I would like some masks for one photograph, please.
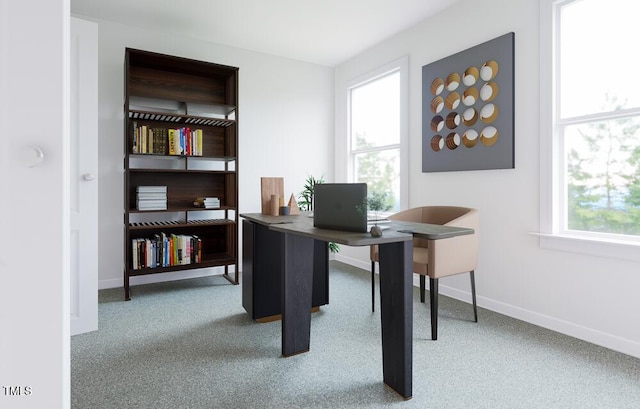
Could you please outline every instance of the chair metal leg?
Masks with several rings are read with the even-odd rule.
[[[474,274],[474,270],[473,270],[471,271],[470,272],[470,277],[471,285],[472,299],[474,314],[474,321],[478,323],[477,307],[476,298],[475,279]]]
[[[372,312],[375,312],[375,261],[371,261],[371,298]]]
[[[430,298],[431,320],[431,324],[432,340],[437,340],[437,332],[438,310],[438,279],[430,278]]]
[[[423,303],[425,302],[425,294],[426,280],[424,275],[420,274],[419,276],[420,282],[420,302]]]

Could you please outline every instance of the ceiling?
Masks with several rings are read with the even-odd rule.
[[[74,15],[96,18],[149,29],[161,29],[178,32],[190,37],[225,45],[328,66],[335,66],[393,35],[406,29],[461,0],[239,0],[71,0],[71,11]]]

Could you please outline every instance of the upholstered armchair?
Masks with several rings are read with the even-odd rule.
[[[392,220],[416,222],[470,228],[474,229],[474,234],[453,237],[445,239],[429,240],[416,237],[413,241],[413,272],[420,275],[420,301],[425,303],[425,295],[426,277],[429,276],[430,286],[431,328],[433,341],[437,339],[438,293],[438,280],[443,277],[464,273],[470,273],[471,289],[474,317],[474,321],[477,322],[477,311],[474,272],[477,266],[478,250],[479,215],[476,209],[454,206],[423,206],[402,211],[388,217]],[[375,264],[378,260],[378,247],[374,245],[370,250],[372,282],[372,311],[374,310],[375,294]]]

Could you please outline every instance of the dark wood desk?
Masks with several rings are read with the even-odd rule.
[[[282,274],[282,356],[289,356],[309,351],[313,276],[314,242],[318,240],[352,246],[362,246],[379,245],[380,287],[380,297],[382,332],[383,381],[407,400],[412,397],[412,336],[413,324],[412,295],[413,235],[431,239],[438,239],[473,233],[473,229],[468,229],[418,223],[391,223],[389,229],[384,230],[382,237],[374,238],[368,233],[356,233],[314,228],[311,218],[304,216],[264,216],[260,214],[240,214],[245,219],[268,225],[270,229],[285,234],[281,257],[284,262]]]
[[[281,319],[282,295],[282,288],[281,281],[283,266],[282,249],[284,245],[284,234],[270,229],[269,226],[274,223],[291,222],[293,217],[263,216],[259,218],[246,219],[242,220],[242,305],[251,318],[259,322],[268,322]],[[314,257],[312,303],[312,310],[317,311],[320,307],[329,303],[329,281],[328,266],[329,252],[327,242],[316,240],[314,244]]]

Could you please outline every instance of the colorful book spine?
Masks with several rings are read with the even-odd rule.
[[[171,129],[156,127],[151,127],[147,125],[138,125],[138,121],[132,121],[133,126],[131,140],[129,148],[132,154],[176,155],[193,156],[203,156],[203,143],[204,135],[202,129],[193,129],[186,127]]]

